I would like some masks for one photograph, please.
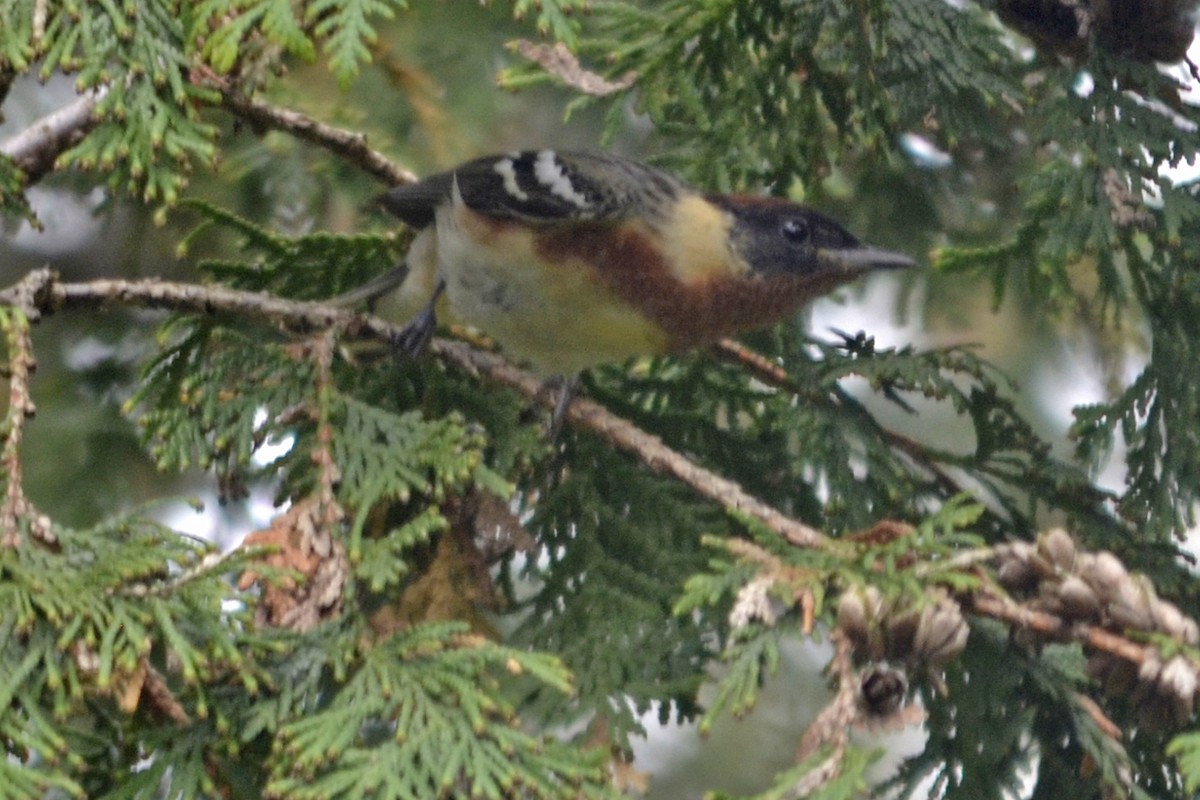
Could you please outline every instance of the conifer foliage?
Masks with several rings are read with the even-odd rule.
[[[6,278],[0,301],[8,395],[0,435],[0,797],[617,798],[646,788],[632,750],[648,719],[700,722],[749,713],[796,637],[831,641],[828,702],[791,746],[796,758],[760,780],[757,798],[893,796],[1087,798],[1180,796],[1200,789],[1200,743],[1193,706],[1200,668],[1200,596],[1183,543],[1200,501],[1200,196],[1170,170],[1196,163],[1200,112],[1186,90],[1194,9],[1187,0],[952,2],[941,0],[661,0],[650,2],[518,1],[438,23],[439,4],[384,0],[126,0],[120,3],[0,0],[0,103],[26,79],[70,75],[80,97],[65,109],[0,141],[0,207],[11,225],[37,222],[28,189],[60,172],[171,223],[195,281],[66,280],[47,268]],[[487,56],[504,87],[562,86],[568,113],[605,121],[601,144],[629,140],[631,110],[653,125],[660,162],[711,191],[774,191],[829,208],[875,240],[930,256],[929,282],[1021,301],[1036,318],[1068,318],[1114,353],[1141,339],[1145,362],[1099,401],[1076,408],[1067,448],[1030,417],[1024,388],[970,347],[878,346],[871,332],[810,332],[793,322],[697,353],[592,369],[556,431],[547,423],[555,392],[490,350],[485,332],[451,331],[415,360],[390,348],[399,327],[326,301],[394,267],[409,236],[367,212],[348,234],[339,222],[374,189],[412,176],[365,143],[381,80],[390,80],[410,127],[447,147],[455,98],[427,90],[438,69],[451,70],[455,25],[505,23],[519,40]],[[42,418],[34,419],[40,317],[114,306],[156,309],[156,332],[120,390],[145,455],[162,472],[202,471],[223,502],[268,489],[279,505],[269,523],[227,553],[155,521],[154,509],[123,503],[112,517],[77,525],[27,485]],[[866,782],[878,754],[852,733],[923,725],[927,743],[882,785]],[[299,92],[291,71],[323,72],[361,108],[350,122],[288,108]],[[1115,451],[1124,459],[1124,485],[1104,489],[1095,476]],[[323,181],[330,197],[299,214],[309,180]],[[953,439],[905,423],[937,413]],[[913,156],[914,141],[947,162],[933,170]],[[431,41],[446,52],[416,66]],[[269,199],[265,215],[237,197]]]

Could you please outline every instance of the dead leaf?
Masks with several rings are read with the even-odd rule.
[[[600,97],[610,95],[627,89],[634,85],[638,76],[636,72],[629,71],[615,81],[611,81],[598,74],[583,68],[575,55],[561,42],[552,45],[522,39],[509,43],[509,48],[521,56],[536,63],[549,73],[560,79],[564,84],[585,94]]]

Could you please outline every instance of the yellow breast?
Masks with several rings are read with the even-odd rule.
[[[667,352],[669,341],[664,331],[627,302],[622,301],[583,258],[556,258],[550,263],[535,251],[533,235],[522,226],[497,222],[459,205],[438,211],[436,267],[445,280],[449,309],[455,319],[476,327],[496,339],[510,356],[529,363],[542,374],[572,374],[596,364],[623,361],[634,355],[653,355]]]

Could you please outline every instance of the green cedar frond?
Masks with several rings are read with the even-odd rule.
[[[27,71],[37,55],[32,42],[33,15],[29,4],[20,0],[0,0],[0,12],[7,23],[0,27],[0,65],[5,71],[22,72]]]
[[[513,15],[519,20],[523,19],[533,12],[535,16],[535,27],[539,36],[552,38],[570,47],[575,46],[580,25],[577,17],[590,10],[590,0],[513,0]]]
[[[1165,541],[1196,523],[1196,504],[1200,497],[1200,443],[1185,432],[1193,431],[1200,414],[1200,398],[1195,390],[1194,367],[1200,360],[1196,337],[1200,335],[1200,305],[1196,300],[1200,286],[1193,268],[1173,261],[1166,268],[1156,268],[1131,251],[1130,258],[1144,278],[1140,290],[1153,323],[1153,357],[1142,372],[1111,402],[1078,408],[1072,431],[1080,457],[1097,464],[1105,459],[1119,434],[1126,444],[1127,489],[1120,501],[1120,513],[1137,525],[1146,537]],[[1190,237],[1200,228],[1194,221],[1187,229]]]
[[[1195,793],[1200,786],[1200,733],[1190,732],[1178,736],[1173,739],[1167,749],[1167,753],[1177,759],[1185,779],[1185,790],[1189,793]]]
[[[74,796],[82,796],[85,792],[78,782],[48,769],[19,764],[7,760],[0,763],[0,780],[5,788],[4,798],[14,800],[43,800],[53,789]]]
[[[181,247],[188,248],[204,234],[215,228],[237,234],[237,247],[245,261],[203,259],[198,266],[214,278],[236,288],[257,291],[269,291],[282,296],[303,299],[329,298],[362,284],[370,278],[394,266],[398,259],[390,237],[370,234],[340,235],[318,232],[296,237],[287,237],[258,225],[227,210],[202,201],[190,201],[187,206],[198,211],[205,219],[182,242]]]
[[[7,578],[0,582],[0,602],[9,610],[0,629],[0,733],[13,751],[23,753],[27,763],[6,762],[6,787],[55,787],[94,797],[103,793],[76,783],[87,772],[82,754],[91,751],[97,739],[107,739],[103,759],[115,758],[120,726],[109,727],[112,711],[97,716],[93,733],[74,727],[87,704],[111,705],[114,697],[141,704],[137,690],[147,664],[169,674],[175,664],[180,671],[170,679],[185,709],[194,717],[204,716],[204,684],[222,682],[233,672],[244,687],[253,687],[257,670],[244,656],[253,643],[239,631],[248,620],[224,605],[237,595],[225,578],[233,563],[219,560],[209,547],[138,516],[116,518],[89,530],[58,529],[58,551],[34,547],[0,551],[0,568]],[[211,788],[201,759],[210,730],[190,763],[160,756],[176,768],[172,777],[182,785],[195,778]],[[153,751],[154,725],[148,725],[139,743]]]
[[[689,143],[687,157],[681,160],[705,186],[722,190],[765,184],[784,194],[796,180],[809,187],[848,150],[882,151],[895,130],[916,126],[931,113],[930,96],[939,98],[938,111],[951,135],[996,140],[995,109],[1023,95],[1004,32],[973,6],[948,6],[938,0],[907,0],[903,3],[765,2],[749,4],[715,0],[698,3],[675,0],[646,7],[625,3],[606,5],[595,35],[582,37],[580,50],[606,62],[609,76],[635,71],[640,102],[660,131]]]
[[[25,181],[22,171],[18,169],[12,159],[0,153],[0,214],[7,217],[24,219],[32,225],[37,225],[37,220],[24,193]]]
[[[343,481],[351,487],[345,494],[347,503],[355,507],[368,507],[384,497],[407,502],[412,492],[443,497],[446,484],[465,482],[480,464],[482,439],[469,433],[461,421],[450,418],[426,421],[416,412],[396,415],[348,398],[345,402],[333,446],[336,459],[341,468]]]
[[[988,15],[974,5],[954,6],[938,0],[906,0],[885,5],[887,14],[876,15],[888,44],[885,57],[877,68],[880,81],[898,107],[901,123],[910,125],[930,112],[930,98],[939,98],[936,111],[941,136],[950,147],[964,140],[980,140],[1003,147],[1004,128],[995,124],[1001,105],[1015,103],[1024,96],[1014,68],[1012,46],[1001,29]]]
[[[754,707],[763,681],[774,674],[778,668],[781,659],[780,646],[785,634],[782,628],[750,625],[736,633],[722,657],[727,670],[719,682],[716,696],[706,710],[700,724],[701,732],[709,730],[717,717],[727,712],[739,718],[750,712]]]
[[[434,509],[428,509],[381,537],[362,539],[361,530],[371,506],[364,505],[359,507],[353,526],[349,555],[352,563],[356,564],[356,574],[371,592],[379,593],[390,587],[398,586],[409,574],[410,569],[404,555],[417,545],[426,543],[436,534],[446,530],[446,520]]]
[[[305,24],[312,24],[315,36],[324,42],[324,50],[329,61],[331,69],[343,88],[347,87],[358,73],[359,66],[370,59],[369,47],[377,41],[377,33],[371,18],[376,17],[386,20],[393,19],[396,9],[402,10],[408,7],[407,0],[311,0],[305,12]]]
[[[527,560],[520,578],[534,583],[538,590],[518,607],[526,614],[512,638],[515,643],[558,654],[574,675],[578,701],[566,705],[555,695],[540,691],[531,697],[532,712],[554,724],[567,724],[597,714],[603,718],[615,743],[626,747],[628,734],[642,730],[634,711],[644,713],[657,700],[663,720],[674,714],[687,718],[696,712],[695,694],[704,677],[704,665],[715,653],[715,643],[703,634],[724,624],[723,615],[674,616],[672,609],[685,580],[702,567],[704,556],[699,543],[699,532],[727,527],[720,514],[700,505],[679,487],[645,472],[591,437],[570,437],[567,452],[581,467],[555,486],[545,488],[528,527],[537,533],[545,561]]]
[[[905,761],[898,775],[884,786],[901,787],[900,797],[974,797],[999,800],[1020,787],[1021,773],[1031,758],[1031,742],[1025,737],[1036,710],[1028,699],[1026,676],[1014,668],[1011,661],[1000,656],[1005,646],[1005,632],[985,623],[973,625],[969,644],[959,661],[948,670],[945,678],[950,691],[944,696],[937,692],[924,693],[930,739],[925,751]]]
[[[278,752],[268,792],[275,796],[306,798],[339,797],[427,798],[446,793],[501,799],[515,789],[532,798],[556,798],[567,785],[580,797],[612,797],[602,764],[594,755],[585,755],[551,739],[533,737],[516,727],[512,706],[502,698],[500,688],[512,674],[530,676],[557,693],[570,690],[565,671],[552,659],[466,637],[466,625],[438,624],[413,628],[370,647],[321,708],[298,716],[279,729],[285,747]]]
[[[201,53],[219,74],[224,74],[233,69],[250,34],[264,33],[268,40],[290,54],[307,61],[315,59],[316,53],[313,41],[305,31],[297,12],[297,4],[289,0],[206,0],[197,4],[193,11],[193,27],[189,33],[190,39],[203,41]]]
[[[711,793],[711,800],[796,800],[802,796],[805,800],[851,800],[862,796],[869,782],[865,771],[881,756],[881,751],[850,746],[837,756],[838,772],[830,780],[820,783],[815,790],[799,793],[796,786],[809,786],[805,778],[827,763],[834,755],[826,749],[773,777],[771,789],[749,796],[736,797],[722,792]]]
[[[147,367],[142,387],[130,402],[130,408],[142,406],[141,426],[151,454],[163,469],[206,468],[215,465],[221,475],[231,476],[245,472],[255,451],[270,438],[284,439],[297,429],[286,412],[308,408],[313,399],[313,365],[290,357],[277,347],[265,346],[262,341],[204,323],[179,326],[183,336]],[[260,413],[265,413],[265,424],[259,424]]]
[[[966,494],[952,499],[908,535],[894,537],[880,544],[858,543],[840,555],[780,546],[777,535],[752,529],[762,543],[761,550],[747,556],[747,545],[736,540],[707,537],[705,544],[726,551],[736,560],[713,559],[707,572],[689,578],[675,612],[684,615],[712,605],[721,609],[751,581],[766,576],[784,600],[781,611],[786,614],[804,593],[812,597],[817,618],[829,618],[821,607],[827,584],[837,584],[841,588],[869,585],[877,587],[891,602],[902,596],[917,609],[928,600],[928,586],[940,584],[965,592],[977,587],[980,580],[946,565],[947,558],[983,542],[964,529],[978,521],[984,509]],[[701,720],[701,730],[707,729],[726,710],[738,717],[752,709],[763,681],[773,673],[779,660],[780,639],[798,632],[799,615],[792,613],[793,627],[778,620],[769,625],[749,624],[734,631],[722,656],[729,668],[717,681],[717,695]]]
[[[223,759],[212,751],[211,741],[218,733],[214,725],[206,722],[199,722],[180,729],[176,727],[152,729],[145,742],[149,752],[153,753],[145,767],[122,777],[101,796],[107,800],[151,800],[167,793],[177,797],[210,797],[220,791],[209,773]]]
[[[457,419],[426,420],[417,411],[397,415],[346,397],[335,420],[334,457],[341,471],[340,495],[344,504],[355,511],[349,542],[349,557],[371,573],[370,583],[377,588],[396,581],[404,574],[403,562],[396,563],[403,551],[426,540],[445,525],[439,514],[427,510],[375,542],[361,539],[367,514],[383,500],[406,504],[415,495],[441,501],[453,489],[477,477],[487,484],[489,471],[482,465],[482,438],[469,432]],[[369,563],[386,552],[392,556],[385,562]],[[396,571],[389,577],[383,567],[386,562]]]
[[[130,3],[92,3],[52,4],[46,19],[40,75],[45,80],[57,70],[78,73],[77,87],[92,89],[103,86],[108,89],[96,108],[101,125],[60,158],[60,165],[94,168],[110,173],[109,185],[138,195],[145,201],[174,205],[194,163],[212,164],[215,154],[216,127],[201,120],[196,106],[214,101],[215,94],[188,78],[192,65],[185,40],[185,23],[174,3],[163,0],[136,0]],[[34,14],[31,2],[8,9],[5,19],[28,21]],[[6,57],[20,56],[7,49]]]

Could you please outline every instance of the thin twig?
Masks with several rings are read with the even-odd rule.
[[[151,308],[207,314],[230,313],[275,321],[295,333],[309,333],[337,327],[352,337],[387,341],[401,330],[400,326],[392,325],[373,317],[355,313],[339,306],[283,299],[265,293],[240,291],[218,286],[207,286],[149,279],[143,280],[100,279],[82,283],[51,283],[47,291],[47,300],[42,310],[49,312],[61,309],[92,308],[113,306]],[[0,303],[7,302],[8,290],[0,292]]]
[[[307,349],[317,368],[316,380],[317,398],[316,407],[310,411],[317,428],[317,443],[309,456],[318,469],[318,481],[316,497],[321,509],[320,521],[325,529],[334,530],[346,515],[337,499],[336,488],[342,477],[333,450],[334,432],[328,412],[333,392],[333,366],[336,347],[335,329],[331,328],[310,342]]]
[[[333,127],[294,110],[280,108],[240,94],[224,85],[218,85],[222,95],[223,107],[255,127],[281,130],[340,155],[356,166],[390,186],[417,182],[416,175],[397,166],[383,155],[369,147],[364,134]]]
[[[1050,638],[1069,638],[1095,649],[1106,652],[1140,666],[1157,651],[1153,646],[1138,643],[1098,626],[1080,622],[1069,622],[1051,613],[1026,607],[1011,600],[985,590],[962,599],[973,613],[1002,621],[1015,628],[1027,628]]]
[[[205,81],[220,91],[224,108],[256,128],[277,129],[327,149],[391,186],[415,182],[418,178],[410,171],[400,168],[382,154],[368,146],[365,135],[327,125],[297,111],[281,108],[238,94],[224,82],[210,75]],[[25,174],[27,186],[35,183],[52,170],[58,156],[81,141],[101,121],[95,114],[96,106],[108,91],[105,85],[85,93],[69,105],[47,115],[0,144],[0,153],[13,159]],[[0,99],[8,87],[7,72],[0,76]]]

